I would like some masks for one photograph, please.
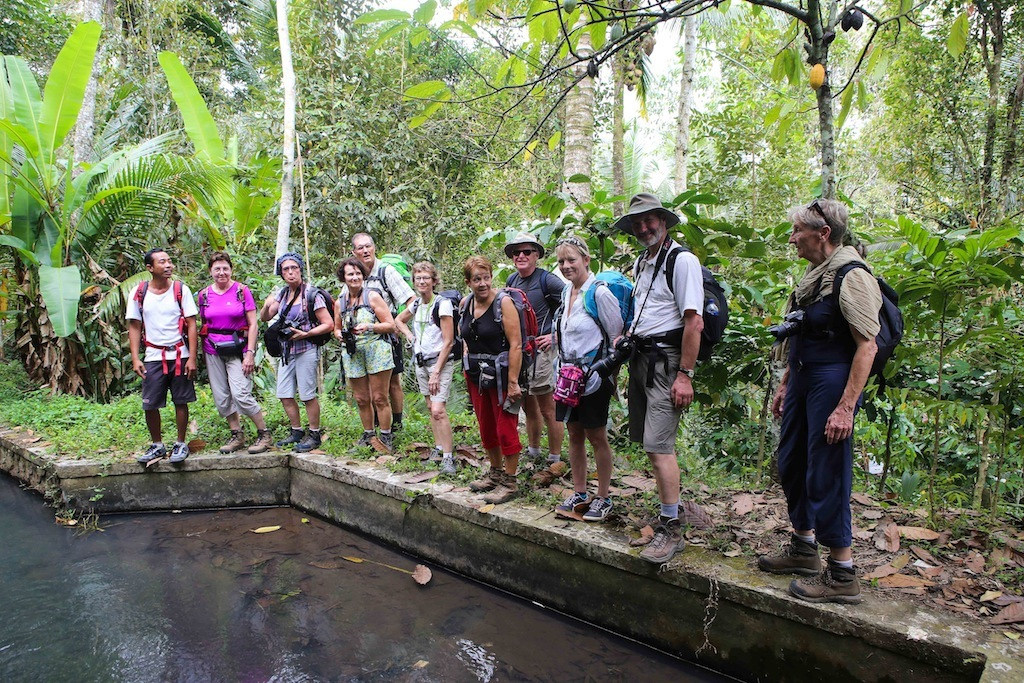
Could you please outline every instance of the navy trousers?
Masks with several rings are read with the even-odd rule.
[[[790,364],[778,453],[778,465],[781,482],[786,495],[790,520],[795,530],[814,530],[819,543],[831,547],[847,547],[852,545],[850,498],[852,486],[852,437],[835,444],[827,444],[824,427],[838,403],[846,386],[851,364],[798,365]],[[858,398],[854,418],[862,401]]]

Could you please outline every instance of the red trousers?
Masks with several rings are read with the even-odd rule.
[[[486,449],[499,447],[502,456],[517,455],[522,449],[518,431],[518,415],[508,413],[499,405],[497,389],[495,388],[481,390],[474,381],[467,376],[466,382],[474,412],[477,417],[482,446]]]

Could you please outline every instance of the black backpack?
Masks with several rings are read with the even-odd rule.
[[[310,283],[305,283],[306,295],[306,304],[305,308],[308,321],[312,328],[317,326],[317,322],[314,314],[315,298],[318,293],[322,295],[326,306],[327,311],[332,321],[334,320],[336,303],[334,299],[328,291]],[[304,341],[308,341],[319,347],[324,345],[333,337],[333,330],[322,334],[307,337]],[[278,295],[278,300],[283,302],[288,288],[284,287],[280,291]]]
[[[712,271],[705,266],[701,265],[704,294],[704,307],[701,313],[704,326],[701,335],[701,343],[697,360],[706,361],[711,357],[714,348],[722,339],[728,323],[729,313],[728,299],[723,288]],[[665,265],[666,282],[670,291],[674,295],[674,270],[676,259],[680,253],[691,250],[684,246],[677,246],[668,252]],[[640,254],[634,266],[634,280],[644,254]]]
[[[872,364],[870,375],[878,378],[880,382],[884,381],[883,369],[901,341],[904,331],[904,323],[902,314],[899,308],[899,295],[882,277],[876,277],[882,296],[882,305],[879,311],[880,330],[876,337],[877,350]],[[836,297],[838,307],[838,299],[841,283],[846,274],[854,269],[863,269],[871,272],[869,267],[863,262],[856,261],[845,264],[837,270],[833,283],[832,296]]]
[[[452,305],[452,314],[454,334],[454,342],[450,357],[454,360],[461,360],[463,353],[463,347],[460,329],[462,294],[456,290],[445,290],[435,294],[430,317],[434,325],[440,328],[440,321],[439,306],[442,299],[448,299]],[[412,314],[414,318],[417,310],[421,303],[421,299],[417,297],[412,304]]]

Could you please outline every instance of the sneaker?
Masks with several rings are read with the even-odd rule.
[[[575,492],[562,503],[556,506],[556,510],[567,512],[574,512],[581,513],[587,510],[590,505],[591,500],[588,492]]]
[[[443,453],[439,447],[435,446],[430,449],[427,459],[435,462],[441,460]]]
[[[189,449],[187,444],[183,442],[176,442],[172,448],[171,454],[168,460],[171,463],[179,463],[185,460],[189,454]]]
[[[500,482],[504,473],[501,469],[492,467],[482,477],[469,483],[468,488],[474,492],[485,492],[494,489]]]
[[[394,431],[387,433],[382,432],[379,437],[382,444],[387,448],[389,452],[394,453]]]
[[[452,475],[456,474],[456,466],[452,455],[443,456],[441,462],[439,470],[441,475]]]
[[[814,542],[805,542],[795,535],[791,535],[789,544],[780,554],[768,556],[762,556],[758,558],[758,568],[762,571],[778,574],[785,574],[789,573],[807,576],[813,576],[819,574],[822,568],[818,552],[818,544]]]
[[[359,438],[355,444],[355,447],[358,448],[365,447],[372,448],[372,442],[376,435],[376,431],[364,431],[360,438]]]
[[[588,509],[583,515],[584,522],[603,522],[608,516],[613,506],[610,498],[604,498],[597,496],[591,502]]]
[[[239,450],[246,446],[244,432],[241,430],[232,430],[230,440],[220,447],[219,452],[223,454],[231,453]]]
[[[264,430],[258,430],[257,435],[257,439],[253,444],[248,447],[247,452],[251,454],[256,454],[265,452],[274,445],[271,431],[268,429]]]
[[[842,567],[829,558],[823,571],[818,575],[813,577],[793,580],[790,585],[790,593],[799,599],[814,603],[831,602],[851,604],[857,604],[861,602],[860,587],[855,568]]]
[[[491,492],[483,497],[483,502],[491,504],[498,504],[506,502],[515,497],[518,493],[518,485],[515,475],[505,473],[501,473],[499,483],[493,488]]]
[[[137,462],[141,464],[146,464],[158,459],[165,457],[167,453],[166,447],[162,444],[153,443],[143,454],[137,457]]]
[[[669,562],[678,550],[682,550],[685,546],[685,542],[682,538],[680,523],[678,519],[673,519],[666,522],[660,519],[652,540],[640,554],[640,558],[650,563],[663,564]]]
[[[295,452],[308,452],[320,447],[322,439],[320,430],[308,430],[305,436],[294,448]]]
[[[297,443],[301,442],[305,435],[304,429],[296,428],[292,428],[288,437],[278,441],[274,444],[278,447],[287,447]]]

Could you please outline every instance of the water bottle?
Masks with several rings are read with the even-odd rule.
[[[707,303],[705,309],[705,315],[716,317],[718,316],[720,310],[716,302],[712,300]]]

